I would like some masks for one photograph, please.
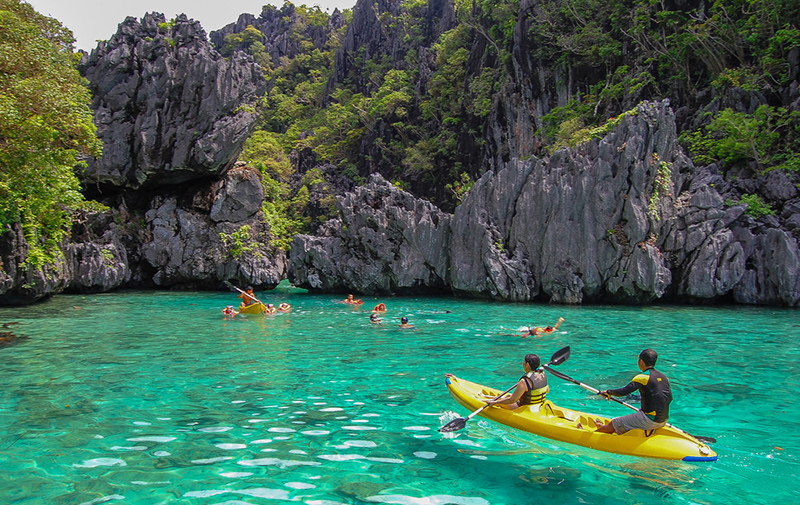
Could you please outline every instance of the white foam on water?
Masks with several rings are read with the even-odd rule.
[[[164,451],[155,451],[153,454],[154,456],[159,457],[164,457],[169,456],[172,454],[170,452]]]
[[[288,491],[280,489],[258,488],[253,488],[255,489],[239,490],[235,491],[235,493],[252,497],[279,500],[290,501]]]
[[[127,441],[132,442],[152,442],[163,443],[170,442],[176,440],[176,437],[162,436],[147,436],[143,437],[128,438]]]
[[[208,433],[220,433],[229,431],[233,429],[233,427],[223,426],[219,426],[221,427],[210,427],[198,429],[199,432]]]
[[[321,463],[313,461],[285,460],[277,458],[258,458],[251,460],[246,460],[238,461],[237,464],[243,466],[277,466],[282,469],[298,466],[319,466]]]
[[[114,446],[110,448],[112,449],[110,450],[126,451],[142,451],[147,449],[149,447],[145,446]]]
[[[200,498],[204,498],[221,495],[221,494],[225,494],[231,492],[228,490],[203,490],[201,491],[191,491],[184,494],[183,497]]]
[[[381,415],[377,413],[366,413],[361,416],[362,417],[380,417]]]
[[[144,421],[134,421],[133,424],[139,426],[148,426],[152,425],[152,423]]]
[[[265,444],[270,443],[274,440],[270,439],[260,439],[250,442],[253,444]]]
[[[309,489],[314,489],[317,487],[314,485],[309,483],[299,482],[287,482],[283,485],[292,489],[302,490]]]
[[[402,495],[374,495],[376,496],[367,497],[366,501],[378,503],[384,503],[404,505],[491,505],[489,502],[482,498],[445,495],[435,495],[419,498]]]
[[[339,412],[344,411],[344,409],[339,407],[331,407],[322,409],[318,410],[321,412]]]
[[[412,431],[429,431],[431,427],[425,426],[410,426],[402,428],[403,430]]]
[[[81,503],[80,505],[94,505],[111,501],[122,500],[126,500],[125,496],[115,494],[111,495],[94,499],[90,501]]]
[[[223,472],[219,474],[219,475],[223,477],[230,478],[243,478],[248,477],[253,475],[253,473],[251,472]]]
[[[309,430],[305,431],[302,431],[301,434],[311,436],[321,436],[330,434],[330,431],[326,430]]]
[[[341,428],[345,430],[356,431],[366,431],[377,430],[378,428],[370,426],[344,426]]]
[[[79,464],[74,464],[73,467],[78,468],[94,468],[98,467],[127,466],[127,464],[124,460],[115,458],[95,458],[97,459],[86,460]]]
[[[230,443],[218,443],[220,444],[215,444],[216,447],[220,449],[227,450],[244,449],[248,446],[246,444]]]
[[[419,451],[412,453],[417,457],[423,459],[433,459],[437,457],[437,454],[433,452],[423,451]]]
[[[277,433],[293,433],[297,431],[291,428],[272,427],[268,429],[268,432]]]
[[[192,460],[191,463],[201,465],[207,464],[211,464],[215,463],[230,460],[234,457],[226,456],[222,456],[220,457]]]

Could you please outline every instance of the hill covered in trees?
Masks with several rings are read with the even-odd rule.
[[[267,6],[259,17],[243,15],[237,22],[210,36],[224,56],[240,50],[251,54],[264,70],[270,87],[259,109],[262,116],[242,155],[244,160],[265,167],[275,194],[285,202],[275,215],[293,216],[292,232],[319,221],[330,209],[321,197],[322,205],[311,205],[307,191],[320,197],[349,180],[358,185],[374,172],[450,211],[481,174],[513,158],[548,155],[565,146],[575,146],[613,126],[616,118],[642,101],[668,99],[676,112],[681,141],[697,166],[712,164],[730,180],[755,180],[772,170],[785,171],[793,182],[800,167],[800,95],[797,88],[800,60],[799,6],[795,2],[766,0],[661,2],[580,0],[562,1],[360,1],[351,12],[328,14],[287,3],[281,9]],[[752,184],[733,184],[726,196],[733,203],[746,202],[752,216],[780,214],[783,203]],[[290,184],[302,174],[306,184]]]

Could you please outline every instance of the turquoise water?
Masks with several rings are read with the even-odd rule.
[[[760,308],[612,307],[565,307],[433,298],[368,299],[362,308],[335,303],[340,297],[281,292],[256,293],[265,303],[291,302],[292,313],[223,320],[221,308],[238,302],[234,293],[128,292],[86,296],[60,296],[26,309],[0,308],[0,322],[19,322],[10,328],[24,338],[0,351],[0,504],[256,504],[289,501],[313,505],[383,503],[410,504],[699,504],[796,502],[800,459],[800,436],[794,427],[798,416],[800,312]],[[652,345],[660,354],[658,368],[669,375],[675,395],[670,422],[690,433],[715,437],[716,463],[685,463],[621,456],[550,441],[476,417],[454,435],[436,431],[446,421],[468,414],[447,394],[443,372],[506,390],[521,376],[521,356],[534,351],[545,357],[569,344],[572,357],[558,369],[598,388],[623,386],[636,371],[637,352]],[[613,416],[629,413],[624,407],[598,399],[574,385],[552,377],[550,398],[559,405]],[[560,315],[566,318],[559,333],[521,340],[502,329],[554,323]],[[369,310],[379,301],[390,308],[381,326],[368,323]],[[408,316],[416,330],[398,329],[400,316]]]

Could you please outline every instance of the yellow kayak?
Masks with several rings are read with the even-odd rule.
[[[505,425],[551,439],[613,453],[667,459],[689,461],[717,461],[717,455],[710,447],[688,434],[668,426],[656,430],[648,437],[643,430],[632,430],[622,435],[600,433],[596,431],[595,419],[604,423],[608,422],[608,418],[572,410],[557,406],[546,399],[544,403],[524,406],[512,411],[498,406],[489,407],[480,412],[481,416]],[[446,376],[446,383],[449,391],[458,403],[470,410],[474,411],[485,405],[485,400],[501,395],[502,391],[487,387],[452,376]]]
[[[244,307],[240,306],[239,311],[240,314],[263,314],[266,310],[266,306],[262,303],[256,302]]]

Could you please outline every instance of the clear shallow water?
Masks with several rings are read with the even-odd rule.
[[[569,504],[668,504],[777,503],[800,498],[796,483],[800,470],[800,436],[793,427],[798,415],[800,312],[760,308],[578,307],[508,304],[440,298],[367,299],[361,308],[334,303],[342,297],[281,293],[256,293],[265,303],[291,302],[292,313],[223,320],[221,308],[238,302],[235,294],[129,292],[87,296],[59,296],[28,309],[0,309],[0,322],[19,321],[11,329],[26,338],[0,350],[0,504],[254,504],[290,501],[312,505],[382,503],[444,505],[552,503]],[[504,389],[520,378],[522,355],[534,351],[545,358],[568,344],[573,355],[558,369],[597,388],[620,387],[635,373],[637,352],[652,345],[660,354],[658,368],[669,375],[675,395],[670,422],[691,433],[715,437],[719,461],[710,464],[674,462],[614,455],[551,441],[475,417],[455,436],[436,432],[445,421],[468,414],[446,393],[443,372]],[[599,399],[571,384],[550,376],[550,399],[563,406],[610,415],[626,415],[628,409]],[[504,335],[504,328],[552,324],[560,315],[566,318],[559,333],[533,340]],[[390,308],[380,328],[368,323],[369,310],[379,301]],[[408,316],[416,330],[397,329],[400,316]]]

